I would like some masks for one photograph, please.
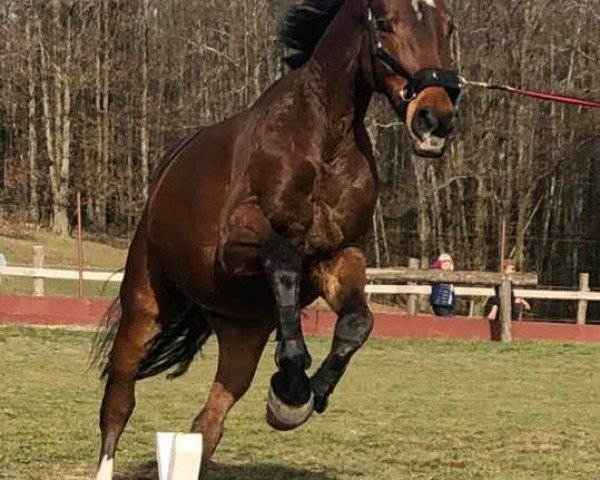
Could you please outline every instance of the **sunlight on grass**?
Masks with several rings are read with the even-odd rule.
[[[252,389],[229,416],[226,433],[216,457],[217,466],[208,478],[256,480],[269,479],[313,480],[387,479],[492,479],[496,480],[589,479],[600,475],[600,393],[600,347],[526,343],[503,345],[488,343],[371,340],[354,361],[332,399],[329,410],[295,432],[283,434],[270,430],[263,418],[269,376],[273,373],[273,343],[268,346]],[[90,478],[97,455],[97,412],[103,388],[94,373],[86,373],[86,360],[92,333],[30,328],[2,327],[0,331],[0,362],[3,366],[3,388],[0,392],[1,416],[0,477],[25,479],[60,478],[69,479]],[[172,382],[160,377],[138,383],[137,408],[120,444],[117,469],[123,479],[154,478],[154,437],[156,429],[186,431],[201,407],[213,377],[216,359],[215,341],[211,340],[188,374]],[[315,358],[324,358],[330,340],[309,338],[309,346]]]
[[[5,277],[0,284],[0,294],[5,295],[33,295],[33,279],[25,277]],[[78,285],[77,281],[66,280],[46,279],[44,283],[45,296],[56,296],[77,297],[78,293]],[[120,284],[119,283],[93,282],[84,282],[84,296],[87,298],[98,298],[111,299],[116,297],[118,293]]]
[[[43,245],[45,249],[45,266],[49,268],[56,267],[71,269],[76,269],[78,264],[77,247],[76,239],[58,236],[44,231],[29,235],[26,239],[18,239],[0,236],[0,252],[6,256],[9,265],[32,265],[33,245]],[[83,241],[84,268],[91,269],[117,270],[124,267],[127,250],[111,247],[100,243]]]
[[[75,239],[59,237],[47,232],[39,232],[26,239],[17,239],[0,236],[0,252],[6,256],[9,265],[23,264],[28,266],[32,265],[32,249],[34,245],[43,245],[45,249],[45,267],[50,268],[55,267],[73,270],[77,270],[77,247]],[[126,258],[127,250],[112,247],[98,243],[85,241],[83,246],[84,252],[84,270],[101,270],[109,272],[116,272],[124,267]],[[33,291],[33,279],[25,277],[1,277],[0,282],[0,294],[9,295],[30,295]],[[75,297],[78,293],[78,281],[45,279],[45,295],[52,296],[66,296]],[[84,287],[85,296],[91,298],[114,298],[118,292],[119,284],[99,282],[85,282]]]

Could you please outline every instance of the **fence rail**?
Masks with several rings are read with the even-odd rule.
[[[0,267],[0,276],[26,277],[48,279],[73,280],[79,280],[79,271],[75,270],[39,268],[31,267],[15,267],[8,266],[4,267]],[[123,272],[83,271],[83,281],[111,282],[120,283],[123,278]]]
[[[501,285],[504,278],[502,274],[497,272],[477,271],[453,271],[426,269],[422,269],[417,267],[405,267],[387,268],[368,268],[366,273],[369,280],[380,281],[391,283],[398,282],[425,282],[429,283],[438,282],[443,282],[467,285]],[[515,273],[510,276],[512,284],[518,286],[530,286],[538,284],[538,276],[534,273]]]
[[[515,288],[515,295],[529,299],[561,300],[572,301],[600,301],[600,292],[571,290]],[[57,279],[78,281],[80,273],[76,270],[5,266],[0,268],[0,276],[37,278],[53,280]],[[373,294],[429,295],[431,291],[431,285],[399,284],[401,285],[375,284],[366,284],[365,293]],[[83,281],[119,283],[123,280],[123,272],[83,271]],[[478,287],[456,286],[455,291],[456,296],[471,297],[489,297],[495,294],[493,287]],[[370,269],[370,272],[377,272],[377,269]]]
[[[537,274],[515,274],[508,278],[499,273],[462,271],[447,272],[426,270],[414,268],[389,268],[385,269],[367,269],[367,276],[370,283],[365,287],[366,294],[400,294],[409,296],[409,311],[416,308],[418,295],[425,296],[431,294],[431,286],[423,283],[442,281],[463,284],[455,288],[455,295],[463,297],[490,297],[496,294],[492,285],[499,288],[501,298],[509,299],[512,285],[522,287],[513,289],[516,296],[531,299],[574,301],[578,302],[577,323],[584,324],[586,320],[588,302],[600,301],[600,291],[589,291],[589,274],[581,274],[579,290],[567,290],[523,288],[523,287],[537,285]],[[12,266],[0,266],[0,276],[17,277],[28,277],[33,279],[33,295],[44,296],[44,279],[120,283],[123,279],[123,272],[82,271],[53,268],[43,268],[43,252],[39,252],[39,247],[34,247],[34,267]],[[418,312],[410,311],[413,315]],[[479,285],[489,285],[484,287]]]
[[[600,292],[568,290],[540,289],[532,289],[516,288],[514,291],[515,295],[528,299],[564,300],[577,301],[582,300],[589,301],[600,301]],[[368,284],[365,289],[366,293],[371,294],[404,294],[431,295],[431,286],[427,285],[382,285]],[[458,287],[454,288],[456,296],[473,297],[490,297],[496,294],[492,287]]]

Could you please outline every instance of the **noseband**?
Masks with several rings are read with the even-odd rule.
[[[382,43],[377,36],[377,21],[375,18],[371,7],[367,7],[367,27],[371,52],[371,57],[373,65],[373,74],[378,92],[386,93],[375,73],[375,60],[380,60],[394,72],[398,75],[404,78],[407,82],[400,94],[402,101],[406,104],[415,99],[419,94],[423,90],[430,87],[442,87],[447,91],[453,103],[456,103],[460,95],[461,89],[461,85],[459,77],[456,71],[444,69],[423,69],[411,75],[393,55],[386,51]]]

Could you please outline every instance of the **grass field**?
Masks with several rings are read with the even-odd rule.
[[[22,238],[16,238],[0,236],[0,252],[4,254],[10,264],[32,265],[33,245],[44,245],[45,266],[50,267],[72,268],[76,270],[78,262],[76,238],[60,237],[48,232],[41,231],[35,233],[31,233]],[[127,253],[126,249],[116,248],[100,243],[88,241],[83,241],[83,247],[84,263],[86,268],[111,270],[123,267]]]
[[[272,431],[263,420],[268,379],[273,371],[271,344],[263,360],[251,391],[229,416],[226,435],[215,458],[217,465],[208,478],[249,480],[452,479],[536,480],[541,479],[591,479],[600,476],[600,347],[525,343],[506,345],[483,343],[394,341],[372,340],[355,360],[333,398],[329,411],[296,431],[284,434]],[[97,411],[102,388],[94,373],[86,373],[86,359],[92,333],[65,330],[0,327],[0,364],[2,368],[2,388],[0,392],[0,479],[91,479],[97,452]],[[186,376],[172,382],[161,377],[139,382],[138,406],[120,445],[117,467],[120,480],[154,478],[154,432],[158,429],[185,431],[202,404],[214,372],[216,344],[212,340]],[[329,340],[312,338],[308,342],[315,358],[323,358]]]
[[[49,268],[55,267],[76,270],[78,265],[76,240],[72,238],[59,237],[47,232],[30,233],[24,238],[14,238],[0,236],[0,252],[6,256],[9,265],[32,265],[32,246],[42,244],[45,248],[45,266]],[[116,271],[124,267],[127,250],[113,247],[95,242],[85,241],[83,245],[84,259],[84,269],[93,270]],[[4,277],[0,284],[0,294],[28,295],[32,293],[32,279],[21,277]],[[78,292],[78,285],[76,281],[53,280],[45,280],[45,294],[53,296],[76,296]],[[100,297],[113,298],[118,290],[118,286],[113,283],[105,285],[101,282],[85,282],[84,287],[86,296],[94,298]]]

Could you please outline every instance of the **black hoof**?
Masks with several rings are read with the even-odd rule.
[[[320,414],[324,413],[328,406],[328,399],[326,396],[318,395],[320,394],[315,394],[314,399],[314,411],[315,411]]]
[[[305,405],[313,395],[310,381],[304,371],[291,366],[283,370],[279,371],[274,374],[271,379],[271,389],[280,400],[287,405],[294,407]]]
[[[314,410],[319,414],[324,413],[328,406],[328,398],[331,392],[329,391],[326,383],[320,378],[319,374],[323,372],[317,372],[317,374],[311,378],[311,387],[313,391],[314,395]]]

